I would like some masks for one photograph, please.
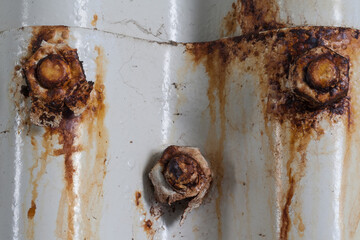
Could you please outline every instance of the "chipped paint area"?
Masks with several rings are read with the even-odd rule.
[[[236,34],[247,34],[266,30],[277,29],[282,28],[288,26],[287,24],[280,22],[279,17],[279,10],[278,1],[272,0],[238,0],[232,3],[232,8],[227,14],[222,21],[221,35],[222,37],[229,36],[233,36]]]

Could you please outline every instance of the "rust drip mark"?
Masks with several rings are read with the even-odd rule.
[[[63,206],[67,208],[67,212],[66,217],[67,222],[66,239],[70,240],[74,238],[75,232],[75,222],[74,222],[76,213],[75,210],[77,201],[79,197],[74,190],[74,176],[78,173],[73,161],[73,153],[79,152],[80,148],[76,143],[76,139],[78,138],[78,134],[80,122],[80,117],[64,119],[61,122],[59,127],[54,129],[49,129],[53,134],[57,134],[59,138],[59,144],[63,147],[57,151],[55,155],[64,155],[64,174],[65,186],[62,192],[61,200],[62,198],[66,201],[65,203],[59,202],[60,206]],[[64,217],[65,208],[60,210],[59,206],[59,212],[62,210],[64,212],[57,216],[57,223],[59,220],[59,216]],[[59,226],[57,225],[57,229]]]
[[[49,160],[48,161],[48,156],[52,155],[51,134],[47,131],[43,134],[42,141],[42,146],[44,150],[39,157],[38,152],[38,144],[34,136],[31,136],[31,143],[33,148],[32,153],[33,151],[33,158],[35,161],[33,165],[30,169],[30,178],[29,182],[32,187],[31,196],[31,205],[27,213],[28,221],[27,232],[27,236],[30,240],[34,238],[34,218],[36,214],[36,203],[38,196],[38,188],[39,182],[44,174],[45,174],[47,165]],[[35,169],[39,168],[40,164],[40,168],[35,177],[34,175]],[[34,134],[30,129],[30,134],[32,135]]]
[[[86,239],[99,239],[99,229],[101,217],[103,194],[103,185],[107,170],[107,154],[109,142],[109,135],[108,130],[105,124],[105,120],[107,109],[107,105],[105,101],[106,97],[104,84],[106,71],[106,60],[104,51],[102,47],[96,45],[95,49],[97,56],[95,60],[96,66],[96,72],[94,88],[88,108],[81,117],[87,133],[87,138],[84,143],[87,159],[95,159],[91,161],[86,161],[86,172],[83,172],[81,181],[84,185],[80,191],[80,197],[82,201],[81,214],[83,221],[83,234]]]
[[[270,140],[272,131],[268,127],[274,125],[279,124],[291,134],[290,141],[286,137],[282,140],[286,145],[289,141],[289,150],[290,154],[287,159],[286,166],[288,185],[284,199],[280,199],[281,205],[280,239],[283,240],[289,239],[289,233],[295,222],[292,222],[291,211],[296,215],[296,208],[291,209],[293,199],[299,183],[303,177],[307,163],[307,148],[311,140],[319,140],[324,131],[319,125],[319,121],[324,118],[328,119],[331,121],[337,116],[342,115],[347,116],[350,104],[349,98],[345,98],[338,102],[325,107],[321,109],[313,109],[306,103],[295,98],[293,94],[285,88],[290,64],[307,50],[330,43],[343,40],[344,36],[353,34],[344,29],[321,28],[307,29],[293,29],[287,32],[288,36],[281,32],[270,32],[271,37],[276,36],[274,45],[268,44],[267,48],[273,50],[263,56],[265,60],[264,64],[266,77],[268,84],[264,84],[262,91],[266,93],[268,103],[264,105],[264,110],[265,128]],[[300,237],[306,228],[301,219],[300,212],[297,216],[299,220],[298,230]],[[275,157],[277,151],[273,149]]]
[[[218,193],[216,200],[216,212],[218,220],[218,239],[222,239],[221,204],[223,196],[222,183],[224,176],[223,156],[224,150],[224,145],[226,137],[226,90],[226,72],[230,61],[233,56],[226,47],[220,43],[219,47],[217,43],[207,43],[201,44],[196,43],[187,45],[187,52],[192,55],[194,64],[196,65],[202,62],[205,66],[209,78],[207,95],[209,102],[210,125],[207,140],[206,147],[207,157],[210,161],[215,174],[215,178],[214,180]],[[217,133],[217,123],[219,123],[220,129],[220,134]],[[219,110],[217,115],[217,105]]]
[[[98,16],[99,15],[95,14],[94,13],[93,18],[91,22],[91,24],[93,27],[97,27],[96,26],[98,20]]]
[[[226,101],[221,99],[226,96],[221,79],[226,79],[227,71],[232,72],[229,66],[236,67],[246,64],[251,64],[260,68],[253,74],[260,79],[260,92],[266,131],[271,142],[275,145],[271,147],[275,158],[275,170],[279,170],[286,166],[288,183],[285,189],[285,194],[281,189],[277,194],[278,207],[283,215],[280,225],[282,239],[287,239],[292,225],[292,212],[296,213],[292,201],[298,188],[298,184],[303,176],[307,161],[306,156],[307,147],[310,141],[318,139],[324,132],[319,126],[319,120],[324,119],[332,123],[348,115],[350,110],[350,98],[348,97],[319,109],[313,109],[304,102],[295,98],[293,93],[286,87],[290,65],[300,56],[311,49],[322,46],[332,49],[341,55],[351,59],[354,53],[348,45],[353,41],[358,41],[359,31],[350,29],[326,27],[304,27],[300,28],[284,29],[250,34],[207,43],[195,43],[186,45],[187,51],[191,56],[195,66],[202,63],[205,67],[210,79],[208,92],[210,117],[214,130],[214,121],[223,129],[227,125],[220,122],[227,116],[221,116],[221,112],[225,109]],[[209,156],[216,174],[221,176],[222,170],[219,159],[223,158],[221,139],[223,135],[210,130],[207,146],[213,146],[213,151],[209,151]],[[272,140],[275,125],[289,130],[284,131],[291,133],[293,140],[289,146],[289,136],[281,136],[281,140]],[[278,152],[277,142],[287,148],[292,148],[292,153],[283,160],[283,154]],[[217,187],[221,196],[221,184],[216,182]],[[305,229],[306,226],[300,225],[298,229]],[[218,103],[215,108],[211,106],[214,102]],[[282,183],[281,176],[276,181]],[[219,111],[220,117],[216,116]],[[219,207],[219,198],[217,204]]]
[[[222,22],[221,36],[224,37],[233,35],[240,26],[242,34],[246,34],[256,32],[267,30],[283,28],[286,24],[279,22],[279,8],[276,0],[238,0],[232,3],[232,8],[224,18]]]
[[[26,230],[28,239],[34,239],[34,218],[36,215],[36,211],[37,207],[36,203],[38,196],[38,188],[39,182],[44,174],[45,174],[47,165],[49,160],[48,157],[53,154],[52,146],[51,142],[52,136],[52,130],[48,128],[46,129],[42,137],[42,146],[44,150],[39,157],[38,152],[38,144],[34,136],[35,133],[32,130],[31,125],[29,128],[29,133],[31,136],[31,143],[33,147],[33,158],[35,161],[30,169],[30,185],[32,186],[31,197],[31,205],[27,213],[28,220],[27,231]],[[42,41],[46,41],[52,43],[62,43],[66,42],[69,36],[69,31],[67,27],[63,26],[43,26],[39,27],[32,27],[32,37],[28,46],[28,50],[27,55],[22,58],[20,62],[24,63],[41,45]],[[26,97],[27,97],[29,89],[22,85],[21,89],[21,93]],[[14,76],[21,68],[20,66],[16,66]],[[35,170],[39,167],[40,164],[40,168],[35,177],[34,174]]]
[[[301,127],[301,128],[292,131],[290,141],[290,155],[286,165],[287,174],[289,187],[285,195],[285,202],[281,212],[280,239],[283,240],[288,240],[288,234],[291,228],[292,224],[290,213],[290,207],[297,187],[300,181],[304,174],[306,166],[307,159],[306,158],[306,152],[309,142],[313,139],[311,129]],[[305,226],[301,222],[299,226],[300,235],[304,230]],[[301,217],[298,213],[298,217],[301,221]]]

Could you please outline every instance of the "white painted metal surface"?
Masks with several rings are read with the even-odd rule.
[[[26,53],[32,28],[16,29],[22,26],[62,24],[72,26],[70,33],[70,45],[78,49],[88,80],[96,80],[96,45],[104,48],[106,102],[108,106],[105,123],[109,133],[107,173],[104,179],[103,192],[97,209],[91,209],[85,218],[81,213],[85,199],[78,198],[75,214],[75,239],[120,239],[187,239],[277,239],[280,229],[281,203],[287,192],[286,162],[291,158],[290,127],[272,123],[270,135],[265,134],[266,124],[263,113],[261,69],[250,73],[238,70],[253,64],[254,56],[228,74],[225,138],[223,152],[224,177],[221,186],[223,197],[219,198],[219,188],[214,186],[203,206],[191,213],[182,228],[178,224],[182,206],[177,206],[174,213],[171,208],[164,208],[164,215],[157,220],[150,216],[150,208],[154,201],[147,174],[160,152],[170,144],[198,146],[207,158],[214,158],[221,130],[219,103],[215,101],[216,122],[211,121],[208,95],[209,77],[203,64],[195,66],[183,45],[161,44],[132,37],[151,40],[200,41],[220,38],[222,19],[230,9],[231,1],[216,1],[145,3],[134,0],[129,2],[115,1],[68,1],[61,4],[47,1],[0,3],[8,7],[0,8],[0,28],[5,31],[0,34],[0,219],[0,239],[67,239],[67,228],[57,222],[61,193],[64,186],[64,156],[49,156],[45,161],[36,162],[44,152],[42,144],[44,130],[24,123],[27,113],[23,110],[19,92],[11,92],[22,78],[13,76],[14,68]],[[290,210],[292,222],[288,239],[359,239],[360,233],[357,227],[359,222],[358,197],[360,190],[356,177],[359,166],[357,159],[357,127],[348,132],[348,116],[340,116],[336,123],[325,120],[319,124],[326,131],[317,139],[312,139],[306,149],[308,161],[302,178],[296,190]],[[344,3],[335,1],[323,3],[310,1],[279,1],[280,19],[295,25],[335,25],[358,27],[357,2]],[[77,153],[74,158],[78,167],[79,190],[82,186],[87,187],[88,169],[92,169],[94,156],[85,152]],[[352,122],[358,122],[358,72],[360,57],[352,58],[352,100],[354,104]],[[38,177],[38,194],[33,237],[30,232],[31,227],[27,216],[33,194],[34,185],[30,182],[31,172]],[[135,191],[141,191],[143,208],[135,206]],[[144,231],[144,220],[152,220],[154,233]],[[95,26],[91,25],[95,13],[99,18]],[[85,132],[78,141],[88,143]],[[58,147],[57,139],[53,139],[54,149]],[[242,33],[238,27],[234,35]],[[100,30],[109,31],[120,34],[106,33]],[[37,142],[37,149],[30,141]],[[45,172],[39,175],[43,165]],[[217,209],[217,198],[221,203]],[[95,27],[99,30],[86,29]]]
[[[151,40],[164,41],[170,40],[184,42],[217,40],[222,36],[223,28],[222,23],[223,19],[231,9],[232,3],[238,1],[228,0],[187,0],[183,1],[169,0],[144,1],[140,0],[106,0],[100,1],[78,0],[66,0],[61,2],[44,0],[28,1],[18,1],[0,0],[0,30],[38,25],[63,25],[98,29]],[[300,1],[294,0],[267,0],[263,3],[277,5],[279,10],[277,21],[293,26],[342,26],[360,28],[360,19],[358,12],[360,5],[359,1],[353,0],[323,0],[319,1],[309,0]],[[239,27],[233,35],[242,34]],[[99,19],[93,22],[95,13]]]

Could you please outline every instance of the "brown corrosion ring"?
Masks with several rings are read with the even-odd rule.
[[[65,44],[51,44],[44,41],[40,47],[24,64],[23,68],[28,86],[30,91],[29,92],[32,102],[30,117],[32,122],[37,125],[54,127],[58,126],[63,116],[63,112],[69,109],[76,115],[80,115],[86,107],[93,87],[93,82],[87,81],[80,61],[77,54],[77,50],[72,48]]]
[[[290,68],[289,80],[290,88],[295,95],[300,99],[307,102],[310,108],[317,108],[329,105],[338,101],[347,95],[349,87],[349,60],[326,47],[320,46],[310,50],[298,58]]]
[[[189,198],[192,198],[182,216],[181,223],[182,224],[187,214],[194,208],[199,207],[210,186],[212,179],[211,171],[207,162],[200,152],[198,148],[190,147],[170,146],[165,149],[159,161],[153,168],[149,174],[149,176],[155,188],[155,196],[159,202],[171,204],[177,201]]]

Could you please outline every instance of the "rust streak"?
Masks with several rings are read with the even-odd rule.
[[[38,144],[35,138],[35,132],[33,128],[29,125],[29,133],[31,137],[31,143],[33,147],[33,158],[35,161],[30,169],[30,185],[32,186],[31,197],[31,203],[30,207],[27,212],[28,221],[27,228],[27,232],[26,232],[28,239],[34,239],[34,219],[36,215],[36,211],[37,207],[36,203],[38,196],[38,188],[39,182],[45,173],[48,162],[48,158],[52,153],[52,147],[51,142],[52,134],[50,130],[46,129],[42,137],[42,146],[44,150],[39,157],[38,152]],[[28,46],[28,50],[27,55],[22,58],[19,62],[23,63],[38,49],[43,41],[47,41],[53,43],[60,43],[64,42],[68,39],[69,35],[69,31],[67,27],[63,26],[44,26],[40,27],[32,27],[32,37]],[[39,167],[40,164],[40,168],[35,177],[34,174],[35,170]],[[21,67],[16,65],[15,72],[19,71]],[[21,93],[26,93],[23,86]]]
[[[107,61],[102,47],[96,45],[95,49],[97,56],[95,60],[96,66],[96,80],[94,85],[94,89],[91,101],[88,108],[82,116],[82,120],[87,131],[87,138],[84,146],[86,153],[88,159],[95,159],[92,161],[86,161],[86,172],[82,173],[82,181],[84,185],[80,193],[82,201],[81,213],[84,225],[84,236],[87,239],[99,239],[99,224],[101,219],[101,215],[103,194],[103,185],[107,170],[107,154],[109,141],[109,137],[107,128],[105,125],[105,120],[107,109],[104,80],[106,71],[105,67]],[[93,150],[95,147],[95,153]]]
[[[39,157],[38,154],[38,144],[34,136],[31,136],[31,143],[33,147],[33,158],[35,161],[33,165],[30,169],[30,179],[29,181],[32,186],[31,196],[31,205],[27,212],[28,220],[27,235],[29,239],[34,239],[34,218],[36,214],[36,203],[38,196],[38,188],[39,182],[44,174],[45,174],[47,165],[49,160],[48,159],[52,152],[51,138],[51,134],[46,130],[42,137],[42,146],[44,150]],[[34,174],[35,170],[39,167],[40,164],[40,168],[35,177]],[[33,135],[33,131],[30,130],[30,134]]]
[[[73,154],[78,151],[78,146],[76,146],[76,139],[78,136],[79,127],[80,123],[80,118],[70,118],[68,119],[64,118],[61,123],[59,127],[55,129],[51,129],[52,134],[57,134],[59,138],[59,144],[62,145],[62,152],[64,156],[64,174],[65,186],[63,192],[65,195],[66,202],[65,205],[67,208],[67,235],[66,239],[70,240],[73,239],[75,232],[75,223],[74,221],[76,202],[79,196],[74,192],[74,175],[78,174],[73,162]],[[60,205],[64,204],[60,202]]]
[[[192,55],[195,64],[204,63],[209,78],[207,95],[209,102],[210,125],[207,140],[206,147],[207,157],[210,161],[215,174],[215,178],[214,180],[218,193],[216,200],[216,211],[218,222],[218,239],[222,239],[221,204],[223,196],[222,183],[224,176],[223,157],[226,134],[226,77],[227,65],[230,59],[229,53],[223,45],[217,48],[216,44],[207,43],[203,44],[196,44],[188,45],[187,48],[188,53]],[[217,125],[220,129],[220,134],[217,133]],[[217,110],[217,105],[218,107],[218,113]]]
[[[156,230],[154,229],[153,222],[149,219],[147,219],[147,213],[141,200],[142,196],[141,192],[140,191],[136,191],[134,195],[135,195],[135,202],[134,200],[137,209],[140,214],[144,216],[144,219],[141,224],[146,234],[148,239],[154,239],[154,234],[155,236]],[[156,209],[154,209],[153,206],[150,210],[150,215],[153,215],[153,213],[156,220],[161,215],[161,211],[162,210]],[[155,215],[155,210],[158,213],[156,214]],[[160,215],[156,215],[159,214],[160,214]]]

